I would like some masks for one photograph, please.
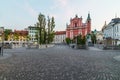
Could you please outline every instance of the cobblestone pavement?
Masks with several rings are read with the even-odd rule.
[[[58,45],[53,47],[45,49],[26,49],[22,48],[9,50],[5,50],[5,52],[11,54],[12,56],[6,59],[0,60],[0,80],[120,80],[120,62],[114,59],[113,57],[120,55],[120,51],[110,51],[84,50],[78,50],[72,49],[67,46],[62,45]]]

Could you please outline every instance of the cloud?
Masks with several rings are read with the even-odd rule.
[[[25,9],[31,16],[36,17],[38,14],[38,12],[27,2],[26,1],[24,6],[26,7],[24,7]]]
[[[59,4],[60,2],[61,6],[66,6],[68,4],[68,0],[57,0]]]
[[[54,4],[51,8],[53,10],[54,9],[61,8],[65,7],[64,8],[68,5],[68,0],[53,0]]]

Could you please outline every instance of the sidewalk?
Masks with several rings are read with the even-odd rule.
[[[53,44],[42,44],[40,45],[31,45],[26,47],[26,49],[43,49],[47,48],[52,47],[55,45]]]
[[[40,49],[42,49],[52,47],[55,45],[53,44],[48,44],[44,45],[40,45],[39,48]]]
[[[12,54],[8,54],[3,52],[3,56],[0,55],[0,60],[5,59],[12,56]]]
[[[103,50],[95,47],[88,47],[88,50],[100,51],[104,51]]]

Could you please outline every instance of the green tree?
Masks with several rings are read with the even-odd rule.
[[[96,36],[92,30],[91,37],[91,39],[93,44],[96,44]]]
[[[80,45],[85,45],[86,41],[86,37],[84,36],[83,38],[82,35],[78,35],[77,38],[77,44]]]
[[[51,43],[53,40],[55,33],[54,31],[55,25],[54,17],[51,18],[48,16],[46,21],[45,15],[44,15],[40,13],[38,17],[38,20],[37,24],[34,25],[37,27],[38,32],[36,33],[36,37],[38,41],[39,44],[45,44],[47,40],[47,43]],[[46,22],[47,24],[47,29],[46,26]]]
[[[69,44],[71,43],[71,39],[70,38],[66,38],[66,43]]]
[[[28,42],[30,39],[30,35],[27,35],[26,38]]]
[[[86,43],[86,37],[84,37],[86,36],[82,37],[82,43],[80,44],[85,45]]]
[[[55,27],[55,21],[53,16],[51,19],[51,28],[50,39],[51,43],[53,41],[55,33],[54,29]]]
[[[46,42],[46,19],[44,15],[43,22],[43,44],[47,43]]]
[[[82,35],[78,35],[77,38],[77,44],[81,44],[82,40]]]
[[[49,15],[48,17],[48,43],[51,43],[53,41],[55,33],[54,29],[55,27],[55,21],[53,16],[50,20]]]
[[[51,32],[53,32],[55,27],[55,22],[54,17],[52,17],[51,22]]]
[[[51,25],[51,21],[48,15],[47,19],[48,17],[48,25],[47,23],[48,29],[48,36],[47,41],[49,45],[50,42],[50,35]]]
[[[4,31],[4,35],[6,42],[8,39],[8,37],[12,31],[11,29],[5,29]]]
[[[39,44],[40,44],[40,40],[38,39],[40,39],[39,35],[40,37],[40,31],[39,28],[40,30],[39,25],[38,21],[35,25],[37,31],[35,35],[36,39],[38,43]]]
[[[39,37],[38,36],[39,40],[38,42],[40,43],[38,44],[41,44],[45,42],[44,39],[44,35],[43,37],[44,33],[44,32],[46,24],[46,20],[44,15],[40,13],[38,17],[38,21],[37,25],[38,29],[38,33]]]
[[[18,41],[19,39],[19,34],[18,33],[14,33],[14,39],[12,39]]]

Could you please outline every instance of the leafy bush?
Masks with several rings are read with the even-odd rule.
[[[71,43],[71,39],[70,38],[66,38],[66,43],[69,44]]]
[[[80,45],[85,45],[86,41],[85,35],[83,38],[80,34],[78,37],[77,35],[77,44]]]

